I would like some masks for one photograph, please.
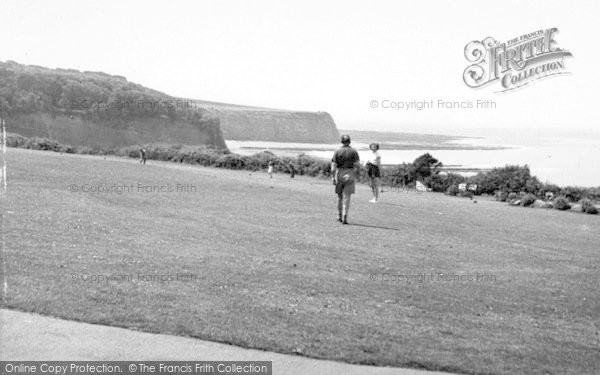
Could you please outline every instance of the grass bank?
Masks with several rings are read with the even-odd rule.
[[[355,363],[446,370],[468,374],[596,374],[600,366],[598,347],[600,298],[597,282],[600,224],[593,215],[565,215],[555,210],[519,210],[490,201],[473,202],[432,193],[384,194],[381,204],[368,204],[368,187],[358,186],[350,216],[351,226],[336,223],[335,198],[329,181],[302,177],[292,179],[258,173],[158,162],[143,166],[131,159],[47,153],[10,148],[7,153],[9,190],[3,205],[8,291],[5,307],[88,322],[205,339],[262,349]]]

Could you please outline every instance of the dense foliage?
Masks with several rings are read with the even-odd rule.
[[[527,193],[534,193],[538,191],[541,185],[537,178],[531,175],[530,170],[528,166],[509,165],[499,168],[495,168],[490,171],[479,173],[468,180],[478,186],[477,191],[478,194],[493,194],[497,191],[514,192],[518,192],[523,191]]]
[[[109,120],[115,126],[126,126],[127,120],[159,117],[169,121],[180,120],[189,122],[202,129],[209,129],[220,134],[219,121],[202,108],[196,108],[195,104],[189,101],[179,99],[128,81],[124,77],[110,75],[99,72],[80,72],[76,70],[54,69],[24,65],[9,61],[4,63],[0,61],[0,115],[8,117],[24,114],[45,113],[52,115],[78,116],[84,119]]]
[[[568,199],[569,198],[563,197],[565,196],[560,196],[555,199],[553,203],[554,208],[558,210],[567,210],[571,208],[571,205]]]
[[[597,208],[590,199],[585,198],[581,200],[580,199],[579,203],[581,206],[582,212],[584,212],[590,214],[598,214],[598,210]]]

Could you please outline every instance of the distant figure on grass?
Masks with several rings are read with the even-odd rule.
[[[365,165],[367,169],[368,179],[369,177],[369,183],[374,197],[369,202],[373,203],[377,203],[379,199],[379,186],[381,159],[379,152],[379,143],[371,143],[369,146],[371,153],[366,161]]]
[[[139,152],[140,156],[140,158],[139,163],[144,164],[146,164],[147,157],[146,156],[146,150],[144,148],[140,148]]]
[[[272,178],[274,166],[274,162],[271,160],[269,160],[268,165],[268,173],[270,177],[271,178]]]
[[[294,178],[296,173],[296,171],[293,165],[293,164],[290,163],[289,165],[290,173],[290,178]]]
[[[348,224],[347,218],[350,205],[351,194],[355,194],[355,181],[357,177],[360,166],[360,160],[358,152],[350,146],[351,141],[349,135],[343,135],[341,138],[342,147],[336,150],[333,156],[331,169],[333,175],[332,179],[335,186],[335,192],[338,197],[338,221],[344,224]]]

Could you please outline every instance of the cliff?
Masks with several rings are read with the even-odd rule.
[[[208,111],[220,120],[221,128],[225,139],[233,140],[311,143],[337,143],[339,139],[339,134],[335,123],[331,115],[326,112],[306,112],[244,106],[195,100],[195,103]]]
[[[50,69],[38,66],[24,65],[9,61],[0,63],[0,115],[5,118],[8,132],[30,137],[43,137],[53,139],[65,144],[103,148],[116,148],[128,145],[147,143],[175,143],[191,145],[208,145],[220,148],[227,148],[224,139],[237,140],[310,143],[338,143],[339,134],[332,118],[327,112],[305,112],[236,105],[178,98],[129,82],[126,78],[99,72],[82,72],[70,69]]]
[[[146,143],[177,143],[191,145],[206,145],[226,149],[218,118],[200,108],[194,108],[190,103],[128,81],[124,77],[95,72],[80,72],[75,70],[55,69],[23,65],[13,62],[0,63],[0,115],[5,118],[7,131],[29,137],[46,137],[66,144],[105,148],[116,148],[128,145]]]

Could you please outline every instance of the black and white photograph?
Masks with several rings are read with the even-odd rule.
[[[600,3],[590,0],[573,1],[313,0],[146,0],[0,0],[0,374],[39,375],[149,375],[153,374],[282,375],[600,375],[600,51],[597,32]]]

